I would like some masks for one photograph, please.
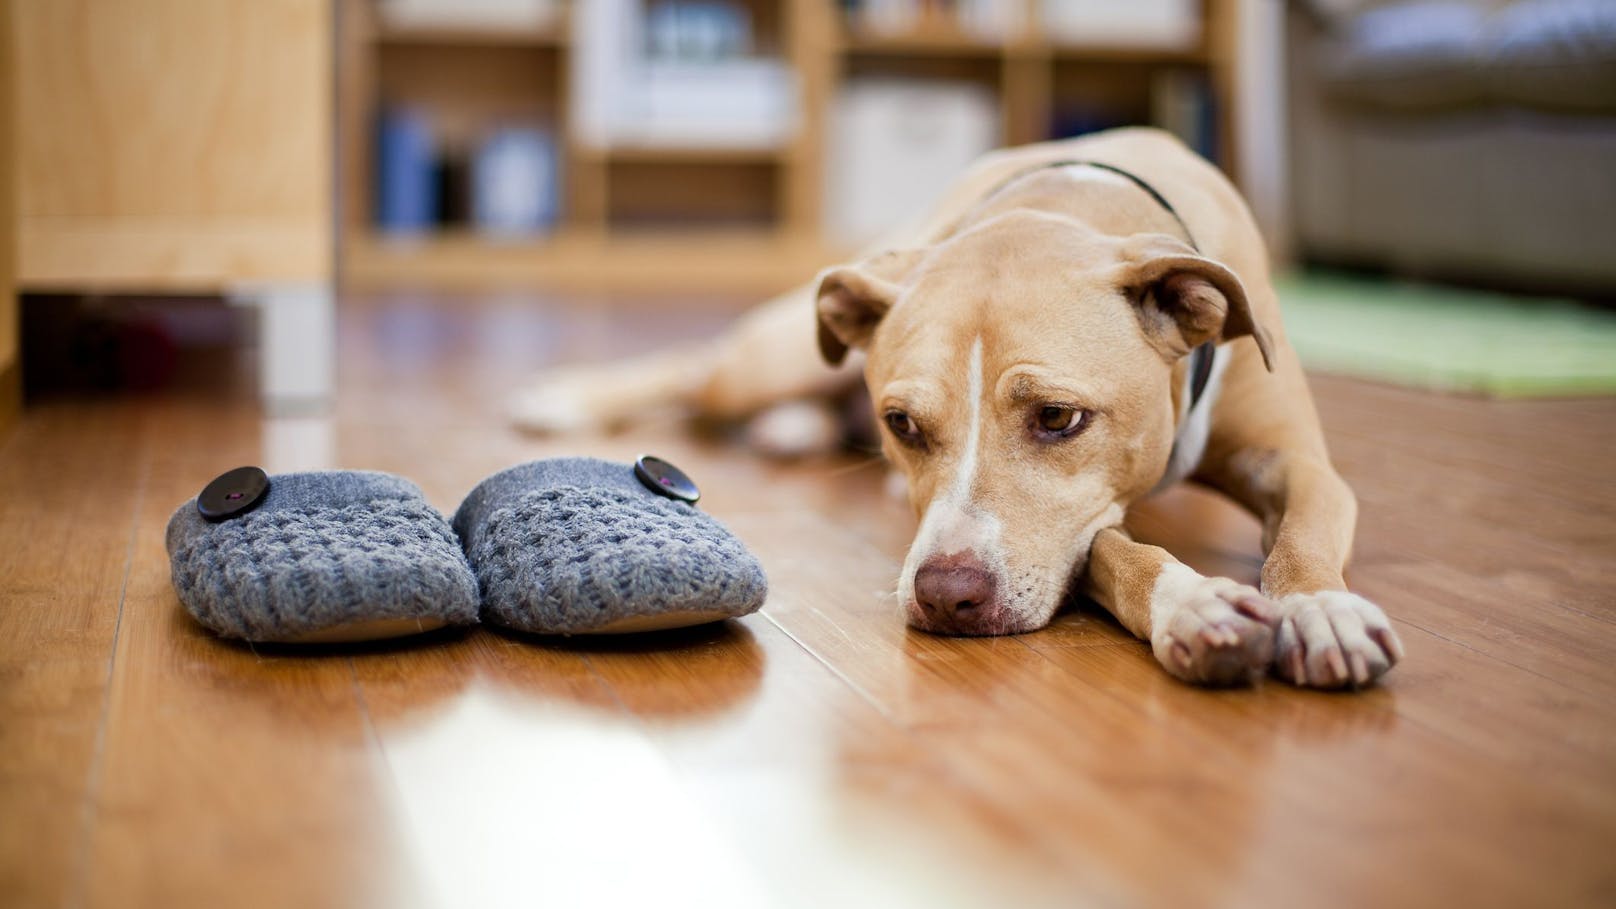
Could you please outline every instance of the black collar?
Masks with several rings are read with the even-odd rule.
[[[1138,175],[1115,165],[1097,161],[1078,159],[1066,159],[1037,165],[1018,172],[1001,181],[983,199],[989,198],[1016,181],[1042,170],[1073,166],[1084,166],[1104,170],[1124,178],[1147,194],[1177,222],[1189,246],[1199,254],[1200,249],[1183,218],[1162,193]],[[1200,402],[1210,378],[1214,362],[1215,342],[1207,341],[1191,352],[1189,399],[1186,414]]]

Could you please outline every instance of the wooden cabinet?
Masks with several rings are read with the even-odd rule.
[[[333,29],[330,0],[11,0],[11,56],[15,79],[14,127],[16,280],[23,290],[225,294],[240,301],[264,304],[265,394],[275,400],[319,399],[330,389],[330,287],[334,265]]]
[[[20,405],[21,389],[18,304],[15,280],[14,184],[14,155],[12,103],[14,92],[14,74],[11,37],[11,0],[0,0],[0,435],[4,434],[14,421]]]

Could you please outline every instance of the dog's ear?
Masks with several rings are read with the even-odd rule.
[[[901,282],[923,255],[922,249],[886,252],[856,264],[833,267],[822,272],[818,279],[816,297],[818,343],[822,356],[831,366],[840,364],[850,348],[866,347],[880,321],[902,293]]]
[[[1265,329],[1255,321],[1242,281],[1226,266],[1199,255],[1183,241],[1164,234],[1141,234],[1124,241],[1122,283],[1124,292],[1135,303],[1151,337],[1173,356],[1183,356],[1207,341],[1225,341],[1249,335],[1255,341],[1270,372],[1275,368],[1270,340]]]

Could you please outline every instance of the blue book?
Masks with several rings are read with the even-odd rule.
[[[383,232],[394,234],[418,234],[432,230],[439,222],[440,208],[439,188],[434,173],[434,151],[430,125],[420,113],[401,108],[387,108],[381,114],[377,134],[376,223]]]

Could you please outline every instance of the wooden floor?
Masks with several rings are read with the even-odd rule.
[[[1314,385],[1337,460],[1363,502],[1354,584],[1392,614],[1409,655],[1379,688],[1354,695],[1302,692],[1272,681],[1253,690],[1202,692],[1172,681],[1110,620],[1090,610],[1066,614],[1045,632],[1008,639],[945,639],[905,630],[890,592],[913,523],[884,492],[881,467],[855,458],[773,467],[724,444],[697,441],[657,412],[624,437],[542,442],[509,434],[498,417],[498,396],[538,363],[636,350],[713,330],[720,312],[518,297],[459,302],[402,297],[345,303],[340,403],[334,420],[264,421],[253,404],[245,352],[219,375],[159,396],[43,401],[0,446],[0,902],[12,906],[1175,906],[1613,906],[1616,887],[1616,401],[1487,403],[1321,378]],[[225,467],[366,467],[408,474],[446,511],[484,475],[520,460],[567,452],[627,458],[648,449],[672,458],[703,484],[705,508],[730,524],[766,563],[772,594],[761,615],[701,631],[624,641],[545,641],[480,630],[393,647],[306,652],[230,646],[194,627],[170,590],[162,533],[170,511]],[[1209,495],[1185,490],[1150,505],[1134,522],[1199,568],[1253,580],[1259,563],[1256,525]]]

